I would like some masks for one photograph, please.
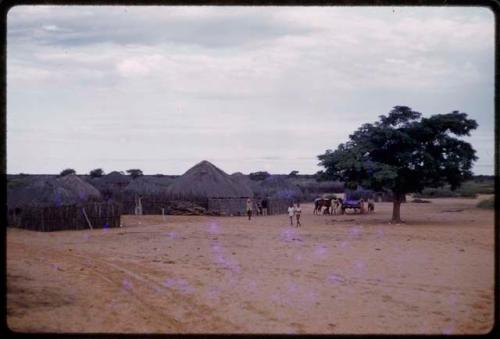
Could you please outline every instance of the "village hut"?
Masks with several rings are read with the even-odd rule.
[[[167,187],[173,182],[173,178],[165,176],[140,176],[130,182],[124,190],[123,209],[124,214],[134,214],[138,215],[143,214],[165,214],[165,210],[168,209],[170,199],[168,196]]]
[[[207,209],[208,212],[223,215],[245,215],[246,199],[253,197],[253,193],[248,187],[233,179],[226,173],[214,165],[207,161],[202,161],[194,166],[181,176],[175,180],[168,188],[168,194],[172,200],[188,201]]]
[[[97,188],[102,195],[105,200],[112,200],[120,202],[124,199],[124,189],[128,186],[132,179],[131,177],[123,174],[117,171],[113,171],[106,175],[99,177],[95,178],[91,178],[88,182],[93,186]]]
[[[33,230],[44,231],[109,227],[117,227],[120,223],[120,207],[115,204],[102,202],[102,196],[98,190],[75,175],[68,175],[63,177],[51,178],[42,177],[33,180],[26,185],[15,187],[8,190],[7,203],[8,209],[9,225]]]
[[[302,191],[296,186],[289,182],[284,178],[278,175],[272,175],[263,180],[252,180],[248,177],[240,173],[236,173],[232,175],[234,179],[247,185],[252,191],[255,197],[254,202],[262,202],[264,199],[267,200],[268,209],[267,211],[269,215],[276,214],[282,214],[287,213],[287,209],[290,203],[300,201],[302,198]]]

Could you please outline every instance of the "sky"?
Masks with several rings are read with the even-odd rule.
[[[408,106],[426,116],[459,110],[476,120],[480,126],[467,139],[476,150],[478,158],[473,173],[492,175],[494,171],[494,16],[488,8],[475,7],[257,7],[177,6],[152,7],[142,6],[16,6],[9,11],[7,19],[7,173],[55,174],[66,168],[74,168],[79,175],[99,167],[108,172],[139,168],[146,174],[181,174],[200,161],[208,160],[228,173],[264,171],[285,174],[295,170],[302,174],[312,174],[320,170],[316,156],[347,141],[350,134],[364,123],[377,121],[379,115],[386,114],[396,105]]]

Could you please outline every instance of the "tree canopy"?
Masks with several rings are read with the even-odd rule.
[[[104,175],[104,171],[100,168],[96,168],[98,169],[91,170],[89,173],[90,177],[94,178],[101,177]]]
[[[138,169],[130,169],[126,171],[130,176],[134,179],[138,177],[143,175],[143,174],[142,170]]]
[[[412,192],[420,192],[426,187],[438,187],[448,183],[453,190],[472,176],[471,168],[473,163],[477,158],[471,145],[457,137],[470,135],[471,131],[477,128],[477,122],[467,118],[467,114],[456,111],[446,114],[438,114],[425,118],[421,113],[404,106],[395,106],[388,114],[379,116],[380,121],[365,124],[349,136],[349,141],[340,144],[335,151],[329,150],[318,156],[320,166],[325,168],[323,175],[329,178],[344,181],[347,187],[354,187],[358,185],[376,190],[389,189],[394,193],[393,221],[400,221],[399,208],[405,194]]]
[[[72,174],[76,174],[76,171],[74,169],[69,168],[62,170],[60,173],[60,175],[61,177]]]

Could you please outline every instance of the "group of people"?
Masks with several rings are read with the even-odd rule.
[[[300,203],[297,202],[295,205],[292,203],[290,203],[290,205],[288,208],[288,213],[290,220],[290,225],[293,226],[293,220],[295,216],[296,220],[297,227],[301,226],[300,219],[301,214],[301,210]]]
[[[269,199],[265,198],[256,203],[257,207],[257,215],[267,215],[268,213],[268,200]],[[246,211],[248,216],[248,220],[252,220],[251,219],[253,212],[253,203],[251,199],[249,198],[246,203]]]
[[[295,217],[296,221],[297,227],[301,226],[300,219],[301,214],[302,210],[301,211],[300,203],[297,202],[296,204],[290,203],[288,210],[288,214],[290,218],[290,223],[293,227],[293,220]],[[257,202],[257,215],[268,215],[268,202],[267,198]],[[252,220],[251,219],[253,212],[253,201],[249,198],[246,202],[246,209],[248,220]]]

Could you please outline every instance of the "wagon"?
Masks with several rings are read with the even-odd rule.
[[[342,209],[342,214],[344,214],[347,208],[348,209],[353,209],[355,213],[357,210],[361,211],[361,201],[359,200],[346,200],[342,202],[341,211]]]

